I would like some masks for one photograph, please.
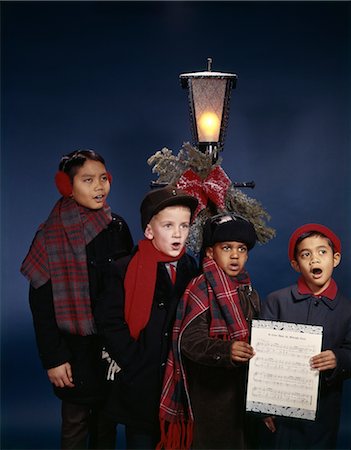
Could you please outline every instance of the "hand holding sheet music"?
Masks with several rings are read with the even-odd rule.
[[[323,327],[274,321],[258,320],[252,320],[251,343],[256,355],[250,360],[246,404],[246,410],[268,414],[302,418],[315,421],[318,397],[319,371],[310,367],[311,357],[321,353]]]

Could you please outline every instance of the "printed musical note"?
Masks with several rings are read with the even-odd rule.
[[[254,320],[252,325],[251,344],[255,351],[255,356],[250,360],[247,391],[247,410],[272,414],[286,415],[292,417],[299,417],[314,420],[317,406],[318,394],[319,372],[310,368],[309,360],[314,355],[320,353],[322,340],[322,327],[271,321]]]

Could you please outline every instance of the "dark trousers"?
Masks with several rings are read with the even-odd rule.
[[[102,449],[107,448],[114,449],[116,445],[116,425],[100,414],[98,406],[73,404],[66,401],[62,401],[61,416],[62,416],[61,439],[61,449]]]
[[[160,439],[160,433],[151,433],[153,432],[148,433],[134,428],[129,426],[125,426],[126,442],[126,446],[128,450],[151,450],[155,449]]]

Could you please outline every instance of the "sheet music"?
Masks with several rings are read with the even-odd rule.
[[[313,356],[321,352],[323,327],[274,321],[258,320],[252,320],[251,343],[256,353],[249,363],[249,368],[246,403],[246,410],[274,415],[287,416],[315,420],[318,397],[319,371],[310,368],[309,360]]]

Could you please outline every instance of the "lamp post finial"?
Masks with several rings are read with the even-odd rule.
[[[208,68],[209,73],[212,69],[212,58],[207,58]]]

